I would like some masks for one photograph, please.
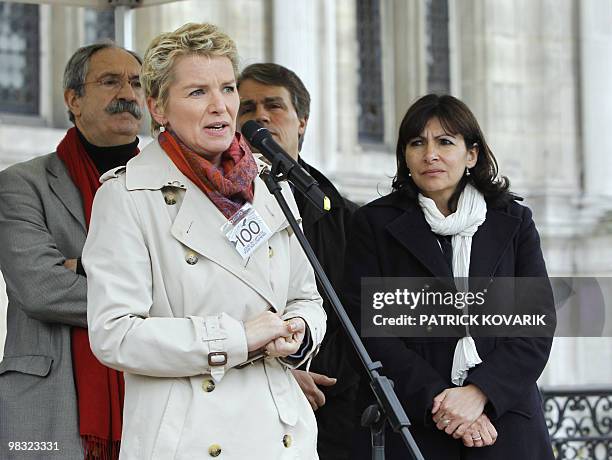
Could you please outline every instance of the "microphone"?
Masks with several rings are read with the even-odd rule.
[[[320,210],[328,211],[332,208],[330,200],[320,189],[317,181],[297,162],[291,158],[273,138],[269,131],[253,120],[249,120],[242,125],[241,131],[251,145],[258,150],[272,163],[273,171],[278,172],[288,180],[307,198]]]

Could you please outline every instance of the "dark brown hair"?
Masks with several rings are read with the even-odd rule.
[[[427,123],[433,118],[437,118],[445,131],[451,134],[462,134],[467,148],[477,147],[478,151],[477,161],[474,167],[470,169],[470,176],[463,175],[448,203],[449,210],[454,211],[461,193],[468,182],[477,188],[492,206],[502,206],[514,199],[521,199],[509,191],[510,183],[507,177],[498,175],[498,165],[494,155],[487,143],[475,116],[463,102],[450,95],[442,95],[430,94],[419,98],[407,111],[400,125],[396,153],[397,171],[392,183],[393,190],[404,194],[407,198],[416,200],[419,192],[418,188],[410,176],[405,157],[405,150],[410,140],[420,136]]]
[[[256,63],[248,66],[243,70],[238,79],[237,83],[238,91],[243,82],[250,79],[263,85],[284,87],[289,92],[291,101],[299,119],[303,119],[308,120],[310,111],[310,104],[311,100],[310,95],[303,82],[294,72],[287,68],[274,63]],[[301,149],[305,132],[299,138],[299,148]]]

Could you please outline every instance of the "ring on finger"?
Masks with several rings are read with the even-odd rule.
[[[474,433],[476,434],[472,434],[472,439],[475,441],[481,440],[482,438],[481,434],[479,433]]]
[[[441,421],[442,425],[447,426],[451,423],[451,420],[449,419],[444,419],[442,420]]]

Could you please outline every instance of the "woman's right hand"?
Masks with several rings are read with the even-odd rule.
[[[461,439],[466,447],[481,447],[493,445],[497,438],[498,434],[494,426],[486,414],[483,413],[468,429]],[[457,437],[454,434],[453,437]]]
[[[285,321],[277,314],[271,311],[267,311],[244,323],[246,338],[249,352],[255,351],[261,349],[269,343],[280,337],[291,337],[293,333],[291,321]]]
[[[297,353],[303,341],[306,330],[306,325],[303,319],[298,317],[296,317],[285,321],[288,323],[289,329],[292,333],[291,337],[280,337],[272,341],[265,346],[265,351],[268,356],[274,358],[283,358]]]
[[[458,387],[448,388],[444,390],[433,399],[432,416],[437,428],[451,435],[457,432],[458,437],[462,437],[470,426],[483,412],[487,399],[486,395],[476,386],[471,383],[463,387]]]

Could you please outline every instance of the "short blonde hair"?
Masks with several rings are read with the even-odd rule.
[[[230,58],[235,74],[238,74],[238,55],[235,43],[231,38],[216,26],[208,23],[187,23],[174,31],[161,34],[153,39],[145,52],[142,67],[141,80],[146,96],[156,99],[159,107],[165,110],[168,100],[168,91],[173,79],[173,71],[177,58],[188,55],[217,56]],[[151,130],[153,134],[158,131],[161,125],[152,118],[151,123]]]

